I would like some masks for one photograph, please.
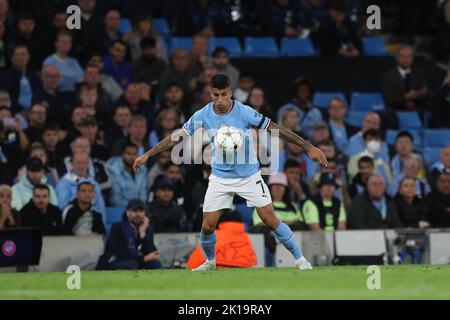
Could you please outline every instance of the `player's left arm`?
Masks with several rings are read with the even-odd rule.
[[[316,147],[311,144],[310,142],[305,140],[293,132],[271,121],[267,129],[268,131],[277,130],[280,136],[287,141],[295,144],[303,148],[307,152],[309,157],[313,160],[319,161],[322,166],[327,167],[328,163],[326,158],[322,151]]]

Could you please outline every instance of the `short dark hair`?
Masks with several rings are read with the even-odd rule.
[[[135,144],[131,142],[126,142],[122,147],[121,152],[124,153],[127,148],[132,147],[138,149],[138,146]]]
[[[50,122],[46,124],[43,129],[43,132],[48,131],[58,131],[60,130],[60,126],[56,123],[54,122]]]
[[[29,20],[36,21],[35,17],[32,13],[28,12],[24,12],[20,14],[18,20],[16,21],[25,20]]]
[[[382,138],[381,131],[376,129],[370,129],[365,132],[364,131],[363,138],[365,142],[369,137]]]
[[[167,170],[172,166],[177,166],[178,168],[178,165],[177,165],[171,161],[169,161],[165,163],[162,167],[162,171],[166,171]]]
[[[396,139],[396,143],[400,138],[405,137],[407,137],[412,141],[410,142],[414,142],[414,138],[412,134],[408,131],[402,130],[404,131],[401,131],[397,134]]]
[[[285,172],[287,169],[294,168],[299,168],[301,164],[297,160],[291,159],[287,159],[285,163],[283,169]]]
[[[361,157],[358,161],[358,167],[359,167],[361,163],[366,162],[364,163],[369,163],[373,166],[374,166],[374,162],[372,158],[368,156],[365,156]]]
[[[164,91],[168,91],[170,88],[175,87],[176,87],[182,90],[183,91],[184,91],[182,86],[180,82],[174,81],[170,82],[165,88]]]
[[[77,185],[77,193],[80,190],[83,185],[85,185],[96,186],[91,182],[86,180],[81,182]]]
[[[148,47],[154,48],[156,45],[156,41],[154,37],[147,36],[147,37],[142,38],[140,42],[140,48],[143,49],[147,48]]]
[[[318,143],[318,147],[323,146],[331,146],[336,148],[335,144],[331,139],[327,139],[325,140],[324,140]]]
[[[47,190],[48,192],[49,193],[50,193],[50,189],[47,185],[43,184],[36,184],[38,185],[34,186],[33,191],[33,195],[36,189],[37,190]]]
[[[212,55],[213,58],[218,56],[219,54],[224,53],[228,56],[229,56],[229,54],[228,50],[224,47],[217,47],[213,50]]]
[[[211,88],[222,89],[228,88],[231,87],[231,83],[229,77],[223,74],[218,74],[214,76],[213,76],[211,80]]]
[[[111,48],[117,44],[123,45],[127,50],[128,48],[128,47],[127,43],[120,39],[116,40],[115,40],[111,43],[110,48]]]

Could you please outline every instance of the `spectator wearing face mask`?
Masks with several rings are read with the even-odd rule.
[[[363,151],[351,157],[347,167],[347,171],[351,179],[357,174],[358,168],[357,164],[359,159],[364,156],[368,156],[372,158],[374,162],[375,166],[375,172],[383,176],[385,180],[389,183],[392,179],[391,170],[388,163],[383,159],[381,155],[382,145],[382,140],[380,130],[371,129],[363,133],[363,138],[365,142],[365,147]]]
[[[365,116],[361,130],[350,137],[347,150],[345,151],[346,155],[350,157],[356,155],[360,153],[364,150],[366,146],[364,137],[364,133],[372,129],[381,130],[381,118],[377,113],[371,112]],[[380,156],[385,162],[389,163],[389,158],[388,147],[384,140],[381,144]]]

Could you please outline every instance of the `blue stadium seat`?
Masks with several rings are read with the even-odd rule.
[[[414,129],[414,128],[418,129],[422,127],[422,124],[419,116],[417,112],[413,111],[405,111],[401,112],[397,112],[397,115],[399,123],[399,128],[402,129]]]
[[[317,55],[313,46],[312,41],[308,38],[289,38],[283,37],[281,41],[281,56],[313,56]]]
[[[171,45],[170,50],[172,51],[178,48],[183,49],[190,51],[191,51],[192,47],[193,38],[191,37],[173,37],[171,41]]]
[[[386,49],[385,43],[383,39],[379,37],[363,37],[362,39],[363,47],[363,51],[364,55],[373,56],[387,56],[388,54],[387,50]]]
[[[253,57],[274,57],[278,56],[278,48],[274,38],[270,37],[247,37],[244,41],[244,51],[246,56]]]
[[[422,152],[422,156],[424,160],[426,165],[428,168],[432,166],[435,163],[439,161],[440,157],[440,152],[441,148],[439,147],[425,147]]]
[[[355,127],[360,128],[362,127],[363,121],[365,117],[369,112],[367,111],[348,111],[346,116],[345,121],[347,124]]]
[[[351,96],[351,103],[350,108],[355,111],[359,110],[364,111],[384,111],[385,105],[383,97],[381,93],[377,92],[354,92]]]
[[[411,129],[407,129],[406,131],[410,132],[412,135],[414,139],[414,145],[416,149],[420,149],[422,146],[422,137],[420,131],[421,130]],[[386,141],[388,145],[395,145],[397,134],[402,130],[387,130],[386,133]]]
[[[131,32],[133,28],[132,29],[132,24],[130,20],[127,18],[121,18],[120,21],[119,28],[119,32],[123,34]]]
[[[347,103],[347,101],[343,92],[316,92],[313,98],[313,105],[317,106],[323,109],[327,109],[330,100],[337,97],[342,99],[343,100]]]
[[[124,207],[107,207],[105,208],[106,220],[105,218],[107,226],[108,225],[112,225],[112,224],[121,220],[121,217],[125,209]]]
[[[170,35],[170,30],[169,25],[166,19],[160,18],[156,18],[158,19],[153,19],[153,24],[155,29],[162,37],[166,37]]]
[[[424,131],[424,145],[427,147],[442,147],[448,145],[450,145],[450,129],[429,129]]]
[[[237,37],[214,37],[209,39],[209,44],[208,48],[210,55],[216,47],[223,47],[227,49],[230,55],[230,57],[239,57],[242,55],[242,51],[240,43]]]

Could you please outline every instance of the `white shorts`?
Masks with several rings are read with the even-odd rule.
[[[214,175],[210,175],[209,182],[204,201],[203,212],[212,212],[224,209],[228,209],[232,208],[233,200],[235,194],[236,194],[247,200],[247,206],[257,208],[265,206],[273,202],[268,188],[261,176],[260,171],[252,176],[241,178],[226,179]]]

